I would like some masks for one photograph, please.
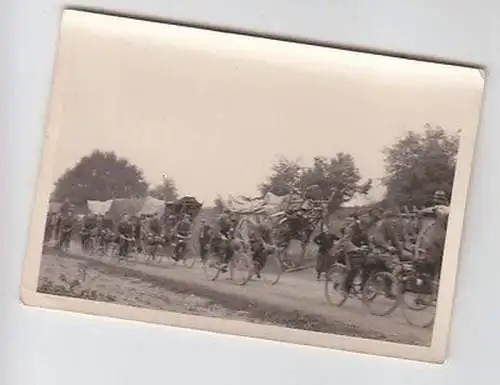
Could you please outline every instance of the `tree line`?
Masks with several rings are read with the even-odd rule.
[[[431,203],[433,193],[437,190],[442,190],[450,197],[452,190],[459,144],[459,133],[453,134],[448,133],[441,127],[427,124],[423,133],[410,132],[395,141],[393,145],[382,149],[385,167],[385,175],[380,182],[386,187],[385,203],[420,207]],[[176,200],[178,194],[174,179],[164,176],[160,184],[152,186],[146,181],[142,170],[128,160],[117,156],[114,152],[96,150],[80,159],[75,166],[67,170],[57,181],[51,197],[52,201],[63,201],[67,199],[76,204],[83,204],[88,200],[102,200],[151,196],[164,200]],[[369,193],[373,184],[371,179],[363,181],[353,155],[341,152],[329,157],[314,157],[311,166],[301,166],[299,162],[282,157],[278,159],[272,167],[268,179],[258,186],[262,194],[269,192],[279,196],[294,192],[307,195],[312,195],[317,199],[329,199],[332,205],[337,207],[349,201],[357,195],[365,195]]]

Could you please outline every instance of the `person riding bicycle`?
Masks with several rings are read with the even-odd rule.
[[[74,222],[73,213],[70,209],[65,214],[61,216],[60,227],[60,232],[58,242],[58,247],[60,250],[63,246],[69,248],[70,243],[72,234],[74,229]]]
[[[299,209],[287,212],[286,216],[286,220],[288,229],[288,240],[295,239],[302,241],[305,241],[305,233],[308,226],[308,222],[306,216],[305,210],[303,208],[299,208]]]
[[[96,218],[94,214],[90,213],[84,217],[83,224],[82,228],[80,232],[81,247],[85,250],[87,247],[87,243],[93,234],[93,232],[96,227],[97,223]]]
[[[206,219],[202,218],[200,222],[200,229],[198,237],[198,239],[200,247],[200,252],[201,260],[204,261],[206,260],[208,246],[209,246],[212,234],[212,230],[211,226],[207,223]]]
[[[343,289],[346,293],[350,292],[355,277],[360,273],[363,284],[368,280],[369,272],[365,267],[366,256],[370,246],[370,241],[367,226],[364,225],[358,215],[356,213],[353,217],[353,222],[345,228],[341,246],[341,255],[344,259],[348,269],[348,272],[345,279]]]
[[[184,214],[183,219],[179,222],[175,228],[174,232],[175,236],[174,245],[174,251],[173,260],[179,260],[181,252],[180,254],[179,250],[182,245],[182,243],[178,241],[181,239],[187,239],[191,237],[192,231],[192,223],[189,214]]]
[[[162,228],[159,220],[155,216],[151,216],[151,217],[146,219],[146,226],[145,226],[147,231],[157,237],[161,236],[162,230]]]
[[[96,217],[96,225],[94,229],[94,234],[93,234],[96,238],[99,246],[101,247],[105,244],[105,239],[104,216],[102,214],[98,214]]]
[[[250,249],[252,253],[252,257],[253,261],[257,263],[256,268],[256,276],[260,279],[262,270],[265,266],[267,261],[268,256],[274,251],[274,246],[272,245],[271,232],[271,228],[261,223],[257,227],[252,233],[250,237]]]
[[[333,263],[332,259],[332,255],[331,251],[334,244],[338,239],[336,235],[330,232],[328,224],[321,224],[321,230],[319,234],[313,240],[316,245],[318,245],[318,249],[316,265],[317,280],[320,281],[322,273],[327,273],[328,269],[331,265]]]
[[[113,220],[110,215],[107,213],[103,216],[102,221],[102,241],[105,248],[109,247],[108,246],[113,240],[115,236],[114,233],[115,229],[115,225]]]
[[[55,213],[49,211],[46,216],[45,228],[44,237],[44,241],[45,243],[49,242],[52,238],[55,226],[55,220],[54,222]]]
[[[166,216],[164,223],[163,233],[165,244],[170,244],[173,240],[174,231],[176,226],[177,220],[176,216],[172,214]]]
[[[431,206],[419,211],[418,216],[426,218],[431,218],[435,220],[435,226],[441,229],[442,237],[435,237],[435,240],[430,247],[428,247],[427,253],[421,253],[422,257],[417,262],[420,270],[431,272],[434,276],[439,277],[441,269],[442,257],[444,250],[444,239],[447,229],[447,224],[450,210],[449,207],[449,202],[444,191],[438,189],[433,196],[433,203]]]
[[[234,251],[231,242],[234,234],[234,222],[231,217],[231,212],[226,209],[217,219],[217,223],[218,231],[215,238],[217,251],[223,255],[221,255],[222,259],[222,271],[227,271],[227,266],[234,254]]]
[[[121,258],[125,258],[128,255],[130,247],[134,239],[134,227],[128,215],[124,214],[118,226],[118,235],[120,240],[119,255]]]
[[[407,259],[403,246],[397,238],[394,228],[388,226],[388,214],[383,214],[382,209],[372,209],[369,214],[369,218],[363,224],[358,218],[355,222],[353,228],[356,234],[355,238],[360,248],[359,250],[351,249],[349,259],[354,259],[356,263],[354,267],[348,275],[346,289],[350,289],[353,280],[357,273],[361,272],[361,288],[365,285],[372,272],[381,269],[397,274],[400,267],[400,262],[403,257]],[[393,281],[385,280],[387,297],[391,299],[394,295],[391,290]]]

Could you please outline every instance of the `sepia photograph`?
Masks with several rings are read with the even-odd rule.
[[[409,59],[66,9],[62,17],[38,181],[34,199],[21,295],[22,302],[28,305],[305,345],[434,362],[445,361],[470,175],[484,83],[484,73],[476,68]]]

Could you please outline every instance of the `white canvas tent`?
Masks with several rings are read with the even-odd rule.
[[[164,212],[165,208],[165,202],[162,200],[157,199],[152,197],[147,197],[145,200],[143,205],[141,209],[139,210],[138,215],[149,215],[162,216]]]
[[[87,207],[91,213],[96,214],[101,214],[103,215],[107,213],[111,207],[113,200],[103,201],[98,201],[88,200],[87,203]]]

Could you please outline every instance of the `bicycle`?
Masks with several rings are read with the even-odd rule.
[[[274,246],[267,246],[261,252],[264,254],[259,258],[252,258],[252,265],[248,281],[246,283],[255,277],[265,283],[272,285],[277,285],[283,272],[283,265],[280,257],[281,250]]]
[[[69,252],[70,246],[71,241],[72,229],[62,229],[60,235],[59,234],[59,239],[56,247],[58,251],[58,254],[64,254]]]
[[[155,263],[160,263],[162,258],[158,253],[161,248],[165,246],[164,238],[162,236],[156,235],[152,233],[148,233],[145,238],[144,241],[145,250],[142,250],[146,256],[146,261],[150,261],[152,260],[157,262]]]
[[[207,278],[212,281],[216,281],[222,273],[229,273],[231,279],[241,286],[246,284],[252,277],[254,270],[253,262],[247,252],[243,252],[243,247],[242,243],[233,239],[220,235],[217,241],[211,245],[204,264],[202,265]],[[227,264],[223,263],[224,257],[229,250],[227,248],[232,248],[231,252],[233,253]],[[214,256],[214,260],[210,259]]]
[[[351,271],[351,269],[346,262],[335,262],[326,274],[324,294],[329,304],[339,307],[343,305],[349,297],[354,297],[360,299],[364,306],[369,310],[371,314],[379,316],[386,316],[394,312],[401,302],[401,295],[400,282],[389,270],[384,260],[385,255],[378,253],[374,256],[361,256],[362,262],[353,261],[359,270],[354,278],[349,293],[344,290],[346,278]],[[379,309],[375,300],[383,296],[383,302],[392,301],[385,308]],[[371,270],[365,283],[362,282],[363,269]],[[375,252],[365,247],[358,251],[364,254]],[[338,298],[334,297],[338,294]]]
[[[410,325],[423,328],[427,328],[433,325],[435,317],[436,306],[438,290],[438,280],[437,275],[429,272],[425,262],[417,260],[417,261],[406,262],[401,264],[401,271],[397,278],[401,281],[403,304],[402,310],[403,316]]]
[[[176,234],[174,242],[172,244],[172,253],[170,256],[172,260],[176,263],[182,261],[184,265],[189,268],[193,268],[196,261],[195,253],[191,246],[191,234],[187,235]]]

